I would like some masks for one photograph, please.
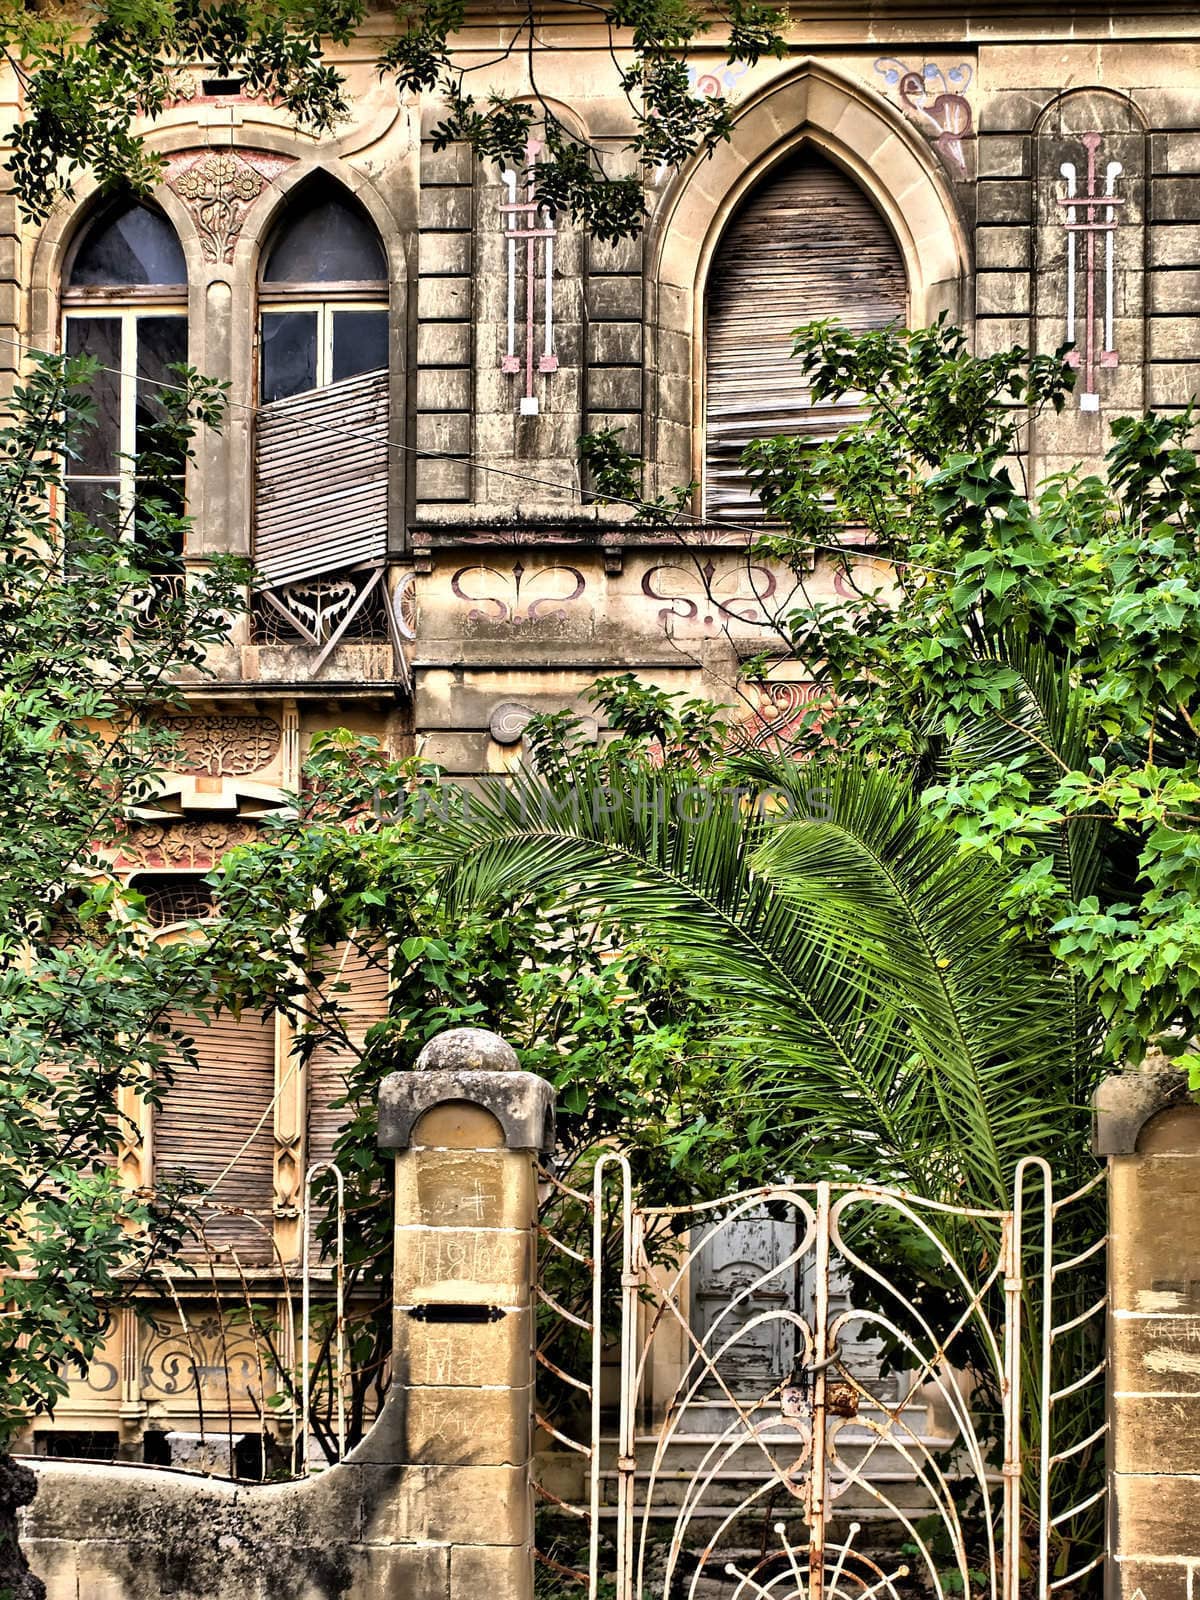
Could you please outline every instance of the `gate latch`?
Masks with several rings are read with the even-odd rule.
[[[836,1350],[821,1362],[808,1365],[797,1363],[788,1382],[780,1392],[780,1409],[784,1417],[808,1420],[812,1414],[812,1400],[813,1380],[818,1373],[826,1370],[839,1361],[839,1354]],[[834,1378],[826,1381],[825,1392],[825,1411],[827,1415],[842,1418],[852,1418],[858,1414],[859,1392],[854,1384],[844,1379]]]

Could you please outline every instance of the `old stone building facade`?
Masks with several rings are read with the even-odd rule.
[[[1080,382],[1063,415],[1039,422],[1028,441],[1031,476],[1099,461],[1112,417],[1147,406],[1180,409],[1200,383],[1200,21],[1176,4],[1084,4],[1056,10],[984,0],[972,7],[828,4],[795,15],[786,59],[729,68],[715,39],[688,63],[697,93],[730,100],[734,135],[711,159],[646,177],[643,236],[609,247],[529,205],[524,176],[482,166],[465,147],[434,148],[439,106],[403,100],[375,72],[376,38],[344,52],[354,115],[325,141],[297,134],[283,111],[193,70],[147,138],[167,164],[152,204],[103,200],[87,184],[41,228],[21,223],[14,200],[0,198],[0,367],[12,378],[29,348],[90,350],[102,359],[104,392],[96,451],[73,471],[72,496],[134,492],[120,457],[136,440],[139,383],[180,357],[230,385],[229,425],[204,440],[185,488],[195,526],[183,558],[197,568],[218,550],[252,555],[263,583],[179,730],[188,761],[151,808],[122,865],[155,900],[164,930],[194,910],[203,872],[294,788],[313,732],[348,725],[463,774],[503,771],[518,755],[528,714],[568,707],[590,714],[586,691],[613,669],[732,704],[750,739],[775,736],[805,703],[798,672],[747,693],[735,683],[738,656],[763,649],[796,581],[752,554],[754,507],[736,467],[741,444],[760,433],[825,428],[785,360],[790,328],[819,315],[868,326],[949,316],[984,353],[1018,342],[1045,352],[1074,341]],[[337,1061],[291,1073],[285,1027],[244,1024],[206,1040],[205,1082],[175,1090],[123,1157],[130,1182],[152,1181],[158,1164],[199,1165],[250,1218],[227,1223],[262,1293],[282,1293],[280,1265],[298,1261],[303,1170],[330,1145]],[[218,1331],[165,1306],[160,1337],[129,1318],[50,1428],[137,1457],[148,1429],[193,1429],[196,1403],[179,1371],[231,1365]],[[537,88],[558,117],[595,145],[612,175],[630,170],[628,113],[600,32],[566,11],[549,14],[536,46]],[[589,500],[576,449],[580,434],[613,426],[645,460],[648,497],[693,482],[689,513],[666,535]],[[457,40],[465,64],[494,57],[506,18],[484,7]],[[488,68],[489,85],[521,97],[530,88],[523,54]],[[816,551],[807,594],[834,596],[839,578]],[[383,996],[363,987],[364,1026]]]

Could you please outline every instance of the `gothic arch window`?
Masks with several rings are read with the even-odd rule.
[[[264,579],[256,612],[259,638],[283,628],[283,636],[328,651],[352,629],[366,625],[374,631],[387,548],[389,464],[389,292],[386,250],[374,223],[356,199],[330,179],[319,175],[298,188],[263,252],[259,277],[259,405],[256,434],[254,560]]]
[[[809,145],[766,176],[738,207],[717,246],[708,275],[705,299],[705,514],[715,519],[761,519],[762,508],[739,464],[743,450],[753,439],[780,434],[826,438],[859,415],[854,405],[813,405],[800,365],[791,358],[793,330],[819,317],[837,320],[856,332],[881,327],[907,316],[907,281],[900,249],[888,225],[867,194],[843,170]]]
[[[132,537],[137,489],[137,456],[151,445],[154,426],[163,417],[159,393],[175,380],[171,368],[188,360],[187,269],[179,240],[166,215],[150,204],[126,196],[99,210],[82,230],[68,254],[62,280],[63,346],[67,354],[92,356],[99,366],[92,388],[96,420],[79,441],[78,455],[66,465],[67,505],[96,525]],[[179,509],[183,509],[184,463],[181,456],[176,480]]]
[[[388,294],[386,257],[376,229],[361,208],[332,184],[317,180],[302,189],[265,253],[261,277],[261,400],[270,403],[387,367]]]

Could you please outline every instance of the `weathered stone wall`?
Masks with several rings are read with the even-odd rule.
[[[515,1053],[494,1035],[464,1028],[432,1040],[415,1071],[386,1080],[381,1094],[381,1146],[396,1151],[395,1320],[392,1387],[376,1425],[348,1459],[308,1482],[248,1486],[164,1471],[38,1461],[39,1494],[24,1516],[23,1543],[52,1600],[379,1600],[383,1595],[419,1600],[532,1600],[532,1515],[530,1478],[536,1194],[535,1151],[553,1137],[553,1095],[545,1081],[517,1070]]]
[[[1110,1531],[1107,1594],[1114,1600],[1191,1600],[1200,1577],[1200,1106],[1188,1099],[1179,1075],[1130,1073],[1108,1080],[1098,1096],[1098,1147],[1108,1157],[1110,1213],[1109,1281]]]

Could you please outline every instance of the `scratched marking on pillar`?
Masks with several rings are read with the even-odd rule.
[[[446,1238],[440,1235],[422,1237],[419,1258],[420,1276],[425,1283],[437,1283],[467,1279],[488,1279],[500,1272],[503,1266],[499,1245],[478,1235]]]
[[[550,374],[558,369],[558,358],[554,351],[553,288],[555,226],[551,209],[536,201],[536,166],[543,142],[532,137],[526,146],[525,199],[518,200],[519,173],[508,169],[501,174],[508,196],[498,207],[506,222],[507,260],[507,347],[501,359],[501,371],[515,375],[524,370],[524,392],[519,403],[520,415],[538,415],[539,401],[535,386],[535,373]],[[519,244],[523,244],[524,310],[525,335],[523,356],[517,352],[516,316]],[[534,356],[537,340],[536,293],[539,240],[541,244],[544,285],[541,353]]]
[[[1067,359],[1081,370],[1083,382],[1078,401],[1081,411],[1099,410],[1098,369],[1118,366],[1114,335],[1114,240],[1119,221],[1119,209],[1126,202],[1115,194],[1116,181],[1124,171],[1120,161],[1106,162],[1103,194],[1097,190],[1098,155],[1102,134],[1095,132],[1082,135],[1080,141],[1087,153],[1085,192],[1077,194],[1078,176],[1076,164],[1064,161],[1059,169],[1066,182],[1066,194],[1060,198],[1067,237],[1066,337],[1075,347]],[[1097,305],[1097,242],[1103,236],[1105,244],[1103,308]],[[1082,284],[1083,317],[1081,330],[1078,326],[1079,275],[1077,254],[1080,234],[1085,245]],[[1096,327],[1098,316],[1102,321],[1102,336],[1097,350]]]

